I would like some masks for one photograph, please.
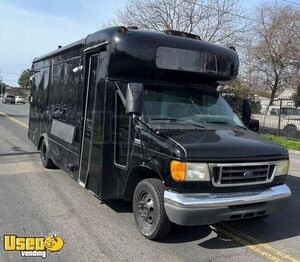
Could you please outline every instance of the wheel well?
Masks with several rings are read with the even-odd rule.
[[[136,167],[130,172],[129,177],[126,184],[125,190],[123,196],[124,200],[126,200],[130,201],[133,199],[133,195],[136,187],[139,182],[144,179],[151,178],[157,178],[161,180],[163,179],[161,177],[156,172],[149,168],[144,166],[138,166],[140,167]]]
[[[285,130],[289,128],[295,128],[297,131],[297,127],[293,124],[289,124],[285,126],[284,129]]]
[[[39,141],[37,149],[40,150],[42,143],[44,139],[44,136],[41,136],[39,140]]]

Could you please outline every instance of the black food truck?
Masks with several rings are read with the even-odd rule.
[[[203,41],[198,36],[178,31],[150,32],[122,26],[98,31],[81,40],[34,59],[32,67],[32,94],[30,106],[29,137],[41,152],[41,161],[45,168],[56,166],[64,170],[81,185],[91,191],[101,200],[118,199],[132,201],[134,217],[138,230],[148,239],[158,239],[167,235],[173,222],[180,225],[197,225],[210,224],[222,221],[260,217],[265,217],[286,207],[291,191],[285,183],[289,167],[289,155],[286,149],[263,138],[251,130],[257,129],[257,123],[252,121],[249,102],[244,101],[242,119],[237,116],[226,101],[216,90],[219,85],[235,78],[238,74],[239,60],[234,49],[220,46]]]

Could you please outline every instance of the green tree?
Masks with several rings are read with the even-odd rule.
[[[23,88],[27,88],[29,89],[31,85],[30,77],[31,73],[31,70],[30,69],[26,69],[24,70],[23,70],[19,77],[18,82],[19,86]]]
[[[6,87],[9,86],[0,80],[0,94],[2,97],[5,93]]]

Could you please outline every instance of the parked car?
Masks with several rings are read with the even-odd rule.
[[[18,103],[25,104],[25,98],[22,96],[16,96],[15,102]]]
[[[270,106],[270,108],[269,109],[265,115],[261,114],[254,114],[252,115],[254,119],[259,120],[260,126],[263,127],[276,130],[276,129],[280,128],[280,129],[284,135],[290,138],[296,138],[300,132],[300,112],[294,107],[288,107],[286,106],[281,108],[281,110],[279,106]]]
[[[7,104],[15,104],[15,96],[13,95],[5,95],[4,99],[3,99],[2,103]]]

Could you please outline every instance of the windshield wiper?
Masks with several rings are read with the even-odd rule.
[[[223,124],[230,125],[241,128],[247,130],[247,128],[236,124],[224,121],[208,121],[205,123],[210,124]]]
[[[156,121],[162,121],[167,120],[172,122],[176,122],[178,120],[175,118],[150,118],[150,121],[153,121],[151,120]]]
[[[192,122],[178,119],[174,118],[151,118],[150,121],[165,121],[165,120],[175,123],[189,124],[202,128],[204,128],[204,126],[197,123]]]
[[[189,121],[180,120],[176,121],[184,124],[189,124],[202,128],[206,128],[204,126],[197,123],[191,122]]]

